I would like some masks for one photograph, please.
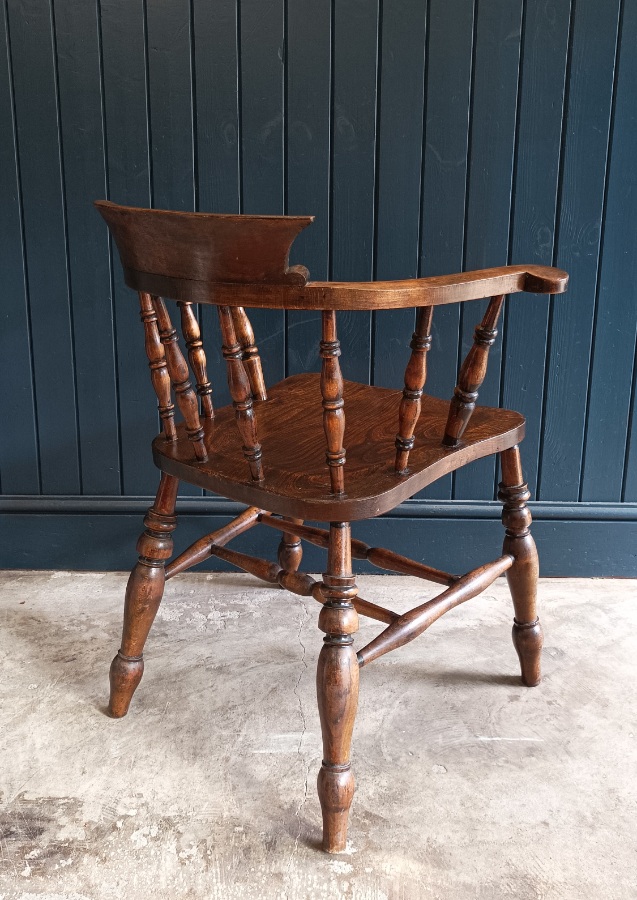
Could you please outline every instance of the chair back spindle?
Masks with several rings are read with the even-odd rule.
[[[177,441],[177,436],[174,418],[174,405],[172,401],[171,382],[167,367],[164,347],[161,341],[157,321],[157,317],[150,294],[143,292],[139,292],[140,308],[140,316],[144,327],[145,339],[145,348],[149,363],[152,384],[158,400],[158,410],[161,418],[164,435],[167,441]]]
[[[177,304],[180,308],[182,331],[185,340],[191,367],[197,386],[197,393],[201,402],[201,414],[204,419],[214,419],[214,411],[212,401],[212,386],[208,378],[206,356],[201,339],[200,327],[194,312],[192,303],[181,301]]]
[[[345,425],[345,417],[343,395],[343,380],[339,360],[341,353],[336,326],[336,314],[334,310],[322,311],[322,339],[320,343],[320,354],[322,358],[322,366],[320,383],[323,402],[323,421],[327,444],[326,460],[329,467],[332,494],[344,494],[344,469],[346,454],[343,444]]]
[[[415,443],[414,433],[421,411],[421,400],[427,375],[427,354],[431,346],[431,329],[433,313],[433,307],[421,307],[418,311],[416,326],[410,345],[411,355],[405,371],[403,396],[399,408],[399,428],[395,443],[396,448],[395,471],[402,476],[408,474],[408,462],[409,454]]]
[[[232,307],[231,311],[236,337],[242,349],[242,360],[247,373],[254,402],[267,400],[267,393],[260,359],[251,323],[243,307]]]
[[[243,443],[243,453],[249,465],[252,479],[258,482],[263,480],[262,451],[257,436],[256,421],[253,408],[252,392],[249,379],[244,365],[242,347],[237,339],[231,307],[226,306],[218,306],[218,313],[223,343],[222,352],[227,364],[228,387],[233,401],[238,429]]]
[[[197,396],[190,383],[188,366],[179,346],[177,333],[173,326],[162,297],[152,296],[152,303],[157,317],[161,341],[164,347],[167,367],[175,392],[176,399],[185,421],[186,431],[192,443],[196,458],[200,461],[207,461],[207,453],[204,442],[204,433],[199,416]]]
[[[475,407],[479,390],[486,375],[489,351],[497,336],[496,326],[505,297],[505,294],[492,297],[481,323],[475,329],[474,342],[461,367],[456,388],[450,406],[443,442],[445,446],[456,446],[460,441]]]

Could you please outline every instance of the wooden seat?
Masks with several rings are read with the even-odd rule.
[[[284,516],[323,521],[364,519],[387,512],[443,475],[471,461],[515,446],[524,437],[524,418],[517,412],[476,406],[460,445],[446,446],[442,444],[450,402],[423,395],[421,413],[415,429],[415,445],[409,456],[409,472],[397,480],[394,462],[397,414],[403,392],[344,381],[343,397],[347,414],[347,487],[342,499],[332,496],[325,457],[319,374],[301,374],[286,379],[268,389],[268,399],[255,406],[263,457],[264,481],[253,483],[242,455],[240,435],[234,425],[235,411],[231,405],[216,411],[213,427],[204,439],[208,457],[205,462],[197,461],[183,424],[177,426],[177,441],[167,441],[162,433],[152,442],[155,465],[168,474],[237,501],[264,508]]]
[[[345,849],[348,816],[354,790],[350,750],[361,668],[421,635],[442,614],[484,591],[498,576],[506,573],[514,606],[513,641],[518,654],[523,682],[530,687],[539,683],[542,632],[536,610],[537,554],[529,528],[531,521],[518,444],[524,436],[524,419],[518,412],[476,406],[505,295],[518,292],[562,293],[568,276],[557,269],[533,266],[509,266],[455,275],[390,282],[311,282],[307,268],[288,264],[291,243],[312,217],[216,215],[138,209],[97,201],[119,250],[127,284],[138,292],[147,354],[163,432],[153,441],[153,457],[162,477],[136,548],[140,555],[127,584],[121,646],[111,665],[110,714],[124,716],[143,674],[143,649],[161,600],[166,580],[213,556],[322,605],[317,626],[325,634],[317,668],[317,698],[323,738],[323,759],[317,782],[323,817],[323,848],[331,853]],[[478,458],[498,453],[501,461],[504,544],[501,556],[465,574],[449,573],[352,538],[350,522],[385,513],[438,478]],[[418,309],[402,391],[342,381],[336,311],[411,307]],[[321,310],[321,373],[291,376],[267,390],[255,338],[244,307]],[[423,395],[434,310],[437,305],[491,298],[460,371],[450,402]],[[203,537],[174,559],[172,538],[180,480],[247,504],[247,509],[227,525]],[[359,596],[351,558],[363,559],[381,568],[419,577],[445,588],[436,597],[401,615]],[[215,411],[195,303],[217,306],[232,405]],[[268,561],[227,547],[233,538],[261,524],[282,534],[276,561]],[[303,540],[328,550],[325,572],[320,581],[300,571]],[[386,625],[366,646],[353,649],[360,614]],[[165,299],[176,301],[187,354],[183,354]],[[330,523],[327,528],[306,525],[307,520]],[[175,422],[175,403],[184,421]]]

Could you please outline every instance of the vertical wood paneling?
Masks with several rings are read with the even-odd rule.
[[[470,269],[501,265],[508,256],[509,232],[516,124],[516,111],[522,16],[522,0],[480,0],[475,35],[468,188],[465,245],[465,268]],[[491,500],[494,493],[494,460],[485,458],[456,473],[454,494],[456,498],[470,497]],[[500,339],[491,349],[488,373],[480,392],[480,402],[497,407],[499,400],[501,354],[502,343]],[[474,327],[480,322],[486,301],[464,305],[461,315],[462,357],[472,344]]]
[[[637,56],[634,44],[637,33],[637,1],[625,0],[622,22],[621,41],[617,62],[615,103],[608,170],[607,202],[603,227],[603,238],[590,384],[584,459],[580,500],[621,500],[625,449],[623,437],[627,431],[631,400],[627,388],[632,380],[637,332],[637,165]]]
[[[281,214],[284,210],[284,160],[283,121],[285,40],[284,25],[284,0],[244,0],[240,3],[241,141],[242,181],[242,212],[254,214]],[[272,384],[285,376],[285,314],[281,311],[255,311],[250,316],[254,329],[267,381]]]
[[[374,277],[380,279],[417,277],[420,212],[426,16],[427,4],[419,0],[403,0],[384,5],[381,26],[380,87],[377,143],[376,200],[376,237]],[[408,346],[415,323],[414,310],[377,311],[373,317],[373,383],[390,387],[402,387],[405,367],[409,356]]]
[[[4,0],[0,20],[0,256],[5,298],[0,310],[0,368],[10,429],[0,434],[0,489],[5,493],[153,494],[157,478],[147,447],[158,426],[134,295],[127,289],[92,200],[102,196],[133,205],[230,212],[314,214],[317,222],[296,241],[291,261],[307,264],[313,277],[360,280],[437,274],[512,262],[555,263],[571,271],[570,293],[554,300],[522,294],[508,302],[480,402],[520,409],[529,418],[523,457],[530,488],[544,501],[637,501],[636,229],[637,79],[634,46],[637,29],[637,0],[457,0],[315,0],[165,0],[97,0],[79,5],[69,0]],[[413,318],[408,311],[339,315],[343,372],[349,378],[400,387]],[[317,365],[318,314],[260,311],[252,316],[268,382]],[[485,303],[436,309],[427,390],[448,398]],[[494,462],[485,460],[428,488],[425,497],[472,500],[493,497]],[[228,401],[215,311],[204,310],[201,318],[217,405]]]
[[[145,32],[145,6],[143,0],[130,0],[125,5],[118,0],[101,0],[101,25],[103,56],[104,112],[106,131],[108,194],[112,201],[147,207],[151,204],[147,88],[147,66]],[[152,494],[156,490],[157,478],[152,461],[139,451],[157,431],[156,399],[151,386],[147,363],[142,349],[143,335],[136,298],[124,284],[119,260],[114,250],[113,273],[113,299],[115,310],[122,466],[122,488],[124,494]],[[106,227],[102,226],[104,244],[107,240]]]
[[[206,0],[193,0],[194,63],[195,85],[195,120],[198,208],[202,211],[221,213],[238,213],[240,205],[240,154],[238,24],[237,0],[219,0],[213,4]],[[221,341],[216,310],[212,308],[200,309],[203,337],[207,351],[208,371],[213,387],[213,401],[217,407],[229,403],[230,398],[226,377],[226,366],[221,354]]]
[[[288,5],[287,38],[287,214],[315,215],[315,222],[296,239],[293,248],[291,262],[304,264],[309,270],[311,279],[321,280],[328,277],[329,259],[330,195],[331,15],[331,0],[296,0]],[[320,369],[319,343],[321,332],[321,317],[319,312],[290,311],[288,315],[287,338],[287,365],[289,374]]]
[[[607,0],[603,17],[596,0],[578,0],[574,7],[572,29],[572,59],[570,63],[563,168],[562,198],[557,243],[557,264],[569,271],[571,278],[568,300],[553,303],[550,332],[543,443],[541,453],[538,497],[560,500],[578,500],[579,492],[592,332],[595,305],[601,228],[603,216],[607,160],[620,0]]]
[[[120,491],[120,473],[117,396],[108,245],[103,241],[103,226],[87,198],[105,196],[106,188],[100,66],[99,26],[96,6],[92,4],[77,4],[72,0],[55,0],[55,25],[60,97],[60,131],[64,170],[67,175],[65,187],[70,295],[72,306],[82,483],[83,493],[112,495]]]
[[[510,263],[527,261],[540,265],[551,265],[553,260],[565,84],[570,18],[570,3],[547,4],[541,0],[527,0],[525,12],[518,111],[518,127],[512,220]],[[524,294],[513,297],[506,303],[503,333],[505,352],[502,402],[505,407],[520,410],[527,418],[526,434],[522,451],[524,472],[533,497],[536,491],[544,387],[544,379],[549,306],[549,298]]]
[[[463,271],[463,260],[470,100],[473,50],[474,0],[465,0],[457,5],[441,0],[429,0],[429,14],[427,52],[426,112],[421,221],[420,275],[425,276]],[[451,397],[457,374],[457,350],[460,316],[460,305],[449,305],[435,310],[426,391],[442,398]],[[452,490],[452,475],[447,475],[422,492],[424,496],[439,499],[450,499]]]
[[[335,4],[333,66],[333,128],[331,250],[331,277],[337,280],[371,280],[373,272],[374,213],[376,130],[378,26],[379,20],[378,0],[355,0],[349,3]],[[371,376],[371,315],[366,313],[341,313],[337,319],[342,350],[341,364],[344,376],[353,380],[368,381]]]
[[[0,489],[7,494],[36,494],[40,492],[37,435],[30,339],[29,309],[23,255],[21,198],[14,116],[9,37],[6,18],[6,6],[0,6],[0,195],[3,199],[0,208],[0,270],[3,274],[2,288],[5,302],[0,305],[0,381],[3,386],[3,414],[10,427],[0,428]]]
[[[39,436],[42,492],[46,494],[76,494],[81,492],[72,328],[68,278],[63,174],[58,129],[58,89],[52,14],[50,6],[37,0],[8,3],[16,120],[21,177],[25,243]]]

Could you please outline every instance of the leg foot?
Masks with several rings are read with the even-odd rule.
[[[501,453],[502,471],[499,498],[504,503],[502,519],[505,528],[504,553],[513,556],[515,562],[507,572],[507,578],[514,606],[513,642],[519,658],[523,683],[529,687],[537,685],[541,679],[541,652],[543,640],[541,627],[537,614],[537,585],[539,570],[537,550],[529,527],[532,521],[527,502],[530,497],[527,484],[523,480],[519,449],[515,447]]]
[[[323,850],[332,853],[342,852],[346,846],[348,815],[354,792],[354,778],[350,766],[350,746],[358,699],[359,666],[353,647],[353,634],[358,630],[358,616],[350,601],[358,593],[351,572],[350,528],[348,524],[331,524],[328,570],[323,579],[322,593],[326,600],[319,616],[319,627],[325,634],[324,642],[319,658],[317,673],[317,694],[323,741],[323,762],[318,778],[318,791],[323,817]]]
[[[143,656],[132,658],[123,656],[119,651],[111,663],[110,672],[110,698],[108,710],[110,716],[114,718],[122,718],[128,711],[132,696],[140,681],[144,670]]]
[[[144,670],[143,649],[162,598],[165,580],[165,562],[172,554],[172,534],[177,524],[173,514],[179,481],[172,476],[163,474],[154,504],[149,510],[144,520],[145,528],[137,543],[139,559],[128,580],[126,591],[122,639],[120,649],[111,664],[109,714],[117,719],[126,715],[134,692],[140,681]]]
[[[523,683],[529,687],[537,686],[541,679],[541,653],[543,642],[543,632],[538,618],[533,622],[521,624],[514,620],[512,632],[513,643],[519,658]]]

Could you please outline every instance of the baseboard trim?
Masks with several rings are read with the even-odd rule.
[[[8,513],[63,515],[143,515],[154,500],[149,496],[123,496],[119,497],[56,495],[45,496],[17,495],[0,496],[0,514]],[[529,505],[535,521],[540,521],[637,522],[637,503],[566,502],[558,501],[530,501]],[[480,519],[500,519],[502,506],[496,501],[469,501],[412,499],[404,502],[394,510],[380,518],[438,519],[443,518]],[[246,506],[218,497],[202,497],[180,497],[177,511],[183,515],[228,516],[238,515]]]
[[[141,528],[141,518],[153,499],[148,497],[0,497],[0,568],[11,569],[128,570],[135,562],[135,544]],[[502,543],[501,504],[487,501],[474,502],[411,500],[387,515],[352,525],[355,536],[375,546],[386,546],[420,561],[459,574],[498,556]],[[637,577],[637,504],[565,503],[532,502],[533,532],[538,546],[542,575],[572,577]],[[179,522],[175,538],[175,552],[179,552],[195,540],[225,523],[244,507],[213,497],[186,497],[178,503]],[[255,528],[239,538],[236,547],[266,558],[274,558],[278,536],[272,529]],[[306,546],[303,567],[310,572],[322,572],[326,557],[318,548]],[[218,560],[211,560],[200,567],[204,570],[232,570]],[[357,565],[357,571],[379,572],[363,563]]]

